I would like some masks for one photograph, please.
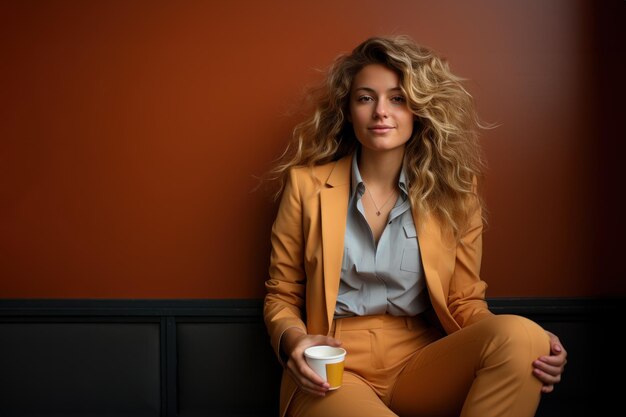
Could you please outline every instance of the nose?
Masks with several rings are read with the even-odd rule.
[[[387,118],[388,116],[388,111],[387,106],[384,100],[378,100],[375,107],[373,115],[374,119],[380,119]]]

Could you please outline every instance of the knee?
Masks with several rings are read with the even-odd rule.
[[[535,359],[539,356],[549,354],[549,338],[545,330],[535,322],[524,317],[516,315],[497,315],[489,319],[485,319],[490,322],[485,324],[491,336],[493,346],[510,361],[519,361],[520,365],[527,366]]]

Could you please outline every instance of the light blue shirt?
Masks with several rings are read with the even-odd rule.
[[[388,221],[377,245],[374,240],[373,234],[367,221],[361,199],[365,192],[365,185],[359,172],[356,154],[352,161],[351,194],[348,210],[340,285],[335,310],[335,317],[387,314],[398,316],[411,316],[421,313],[430,306],[420,255],[415,225],[412,215],[405,172],[402,170],[398,183],[400,194],[389,215]]]

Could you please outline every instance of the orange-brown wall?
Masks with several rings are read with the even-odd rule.
[[[483,276],[490,284],[487,296],[589,296],[626,292],[612,258],[619,253],[606,230],[617,211],[605,215],[597,210],[598,181],[608,190],[616,182],[598,168],[607,159],[597,127],[599,101],[612,95],[599,93],[595,81],[615,52],[608,47],[598,57],[598,46],[615,32],[598,23],[623,24],[624,1],[609,12],[592,2],[565,0],[468,1],[362,0],[335,1],[13,1],[0,2],[0,298],[261,298],[269,256],[268,238],[275,207],[268,194],[254,189],[260,176],[281,151],[296,121],[302,93],[338,53],[347,51],[370,35],[405,33],[448,56],[453,70],[468,79],[483,119],[501,126],[482,135],[489,164],[486,194],[491,223],[485,237]],[[605,135],[618,132],[608,125]]]

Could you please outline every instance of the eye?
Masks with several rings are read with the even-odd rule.
[[[401,104],[406,103],[406,99],[404,96],[400,95],[396,96],[393,96],[391,99],[392,102],[394,103]]]
[[[374,98],[372,96],[366,95],[362,95],[357,98],[358,103],[359,102],[370,102],[374,101]]]

